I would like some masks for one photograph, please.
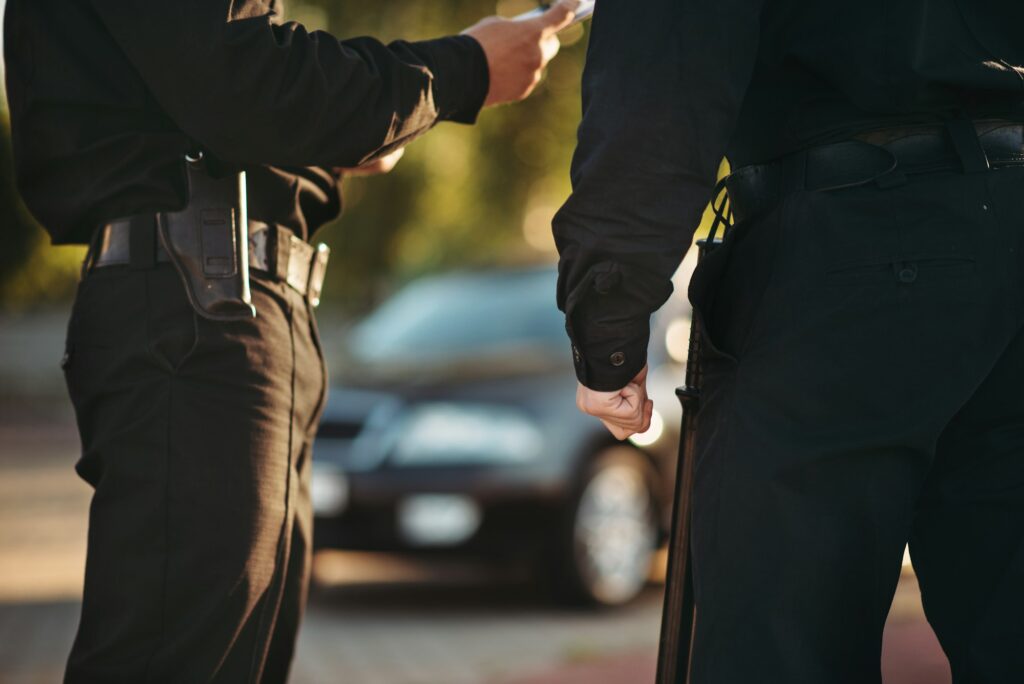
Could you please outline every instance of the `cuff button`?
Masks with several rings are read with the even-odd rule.
[[[626,360],[626,355],[622,352],[614,352],[609,358],[610,363],[615,367],[620,367],[624,365]]]
[[[582,363],[582,358],[581,354],[576,346],[572,346],[572,351],[574,362],[578,365]]]
[[[903,268],[899,271],[897,276],[899,281],[902,283],[909,284],[915,282],[918,276],[917,265],[909,264],[903,266]]]

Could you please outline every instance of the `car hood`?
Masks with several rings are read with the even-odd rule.
[[[368,362],[350,357],[331,374],[339,385],[368,390],[382,390],[401,395],[411,395],[447,388],[454,389],[461,386],[547,376],[553,374],[573,374],[567,355],[554,353],[550,348],[520,348],[513,350],[496,350],[492,353],[458,357],[428,358],[394,358],[384,362]]]
[[[351,471],[371,470],[383,463],[400,433],[396,428],[420,406],[431,403],[483,407],[505,406],[532,417],[554,449],[566,457],[574,455],[579,434],[592,431],[594,427],[576,411],[574,399],[576,384],[572,367],[522,363],[483,367],[450,366],[445,369],[393,368],[382,374],[363,374],[358,382],[333,382],[319,429],[320,457],[331,460]],[[556,468],[563,458],[554,458],[548,467]]]

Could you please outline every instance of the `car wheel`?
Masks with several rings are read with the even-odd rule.
[[[572,503],[559,542],[561,559],[557,570],[562,588],[568,592],[564,598],[598,606],[617,606],[627,603],[638,595],[647,581],[658,538],[657,513],[651,486],[651,469],[645,458],[631,447],[621,446],[602,452],[587,467]]]

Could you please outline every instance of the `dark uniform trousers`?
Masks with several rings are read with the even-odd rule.
[[[908,540],[928,619],[950,659],[956,684],[1014,684],[1024,678],[1024,169],[923,175],[891,190],[872,186],[829,192],[792,192],[770,213],[735,227],[723,245],[697,269],[690,295],[709,330],[692,524],[697,616],[692,683],[699,684],[869,684],[879,682],[882,635]]]
[[[65,372],[84,448],[77,472],[96,489],[91,504],[84,598],[81,621],[66,672],[67,683],[220,682],[285,682],[306,597],[311,550],[310,458],[312,442],[325,391],[325,375],[315,322],[305,299],[285,284],[254,276],[252,287],[258,317],[240,322],[213,322],[194,315],[178,276],[171,266],[163,264],[145,271],[120,266],[93,270],[81,283],[70,321]]]

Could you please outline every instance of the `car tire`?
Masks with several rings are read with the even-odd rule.
[[[627,604],[642,591],[649,577],[651,564],[659,539],[658,515],[652,486],[653,470],[646,458],[633,447],[622,445],[606,449],[586,464],[553,543],[554,547],[549,555],[555,566],[549,577],[554,580],[557,600],[578,605],[613,607]]]

